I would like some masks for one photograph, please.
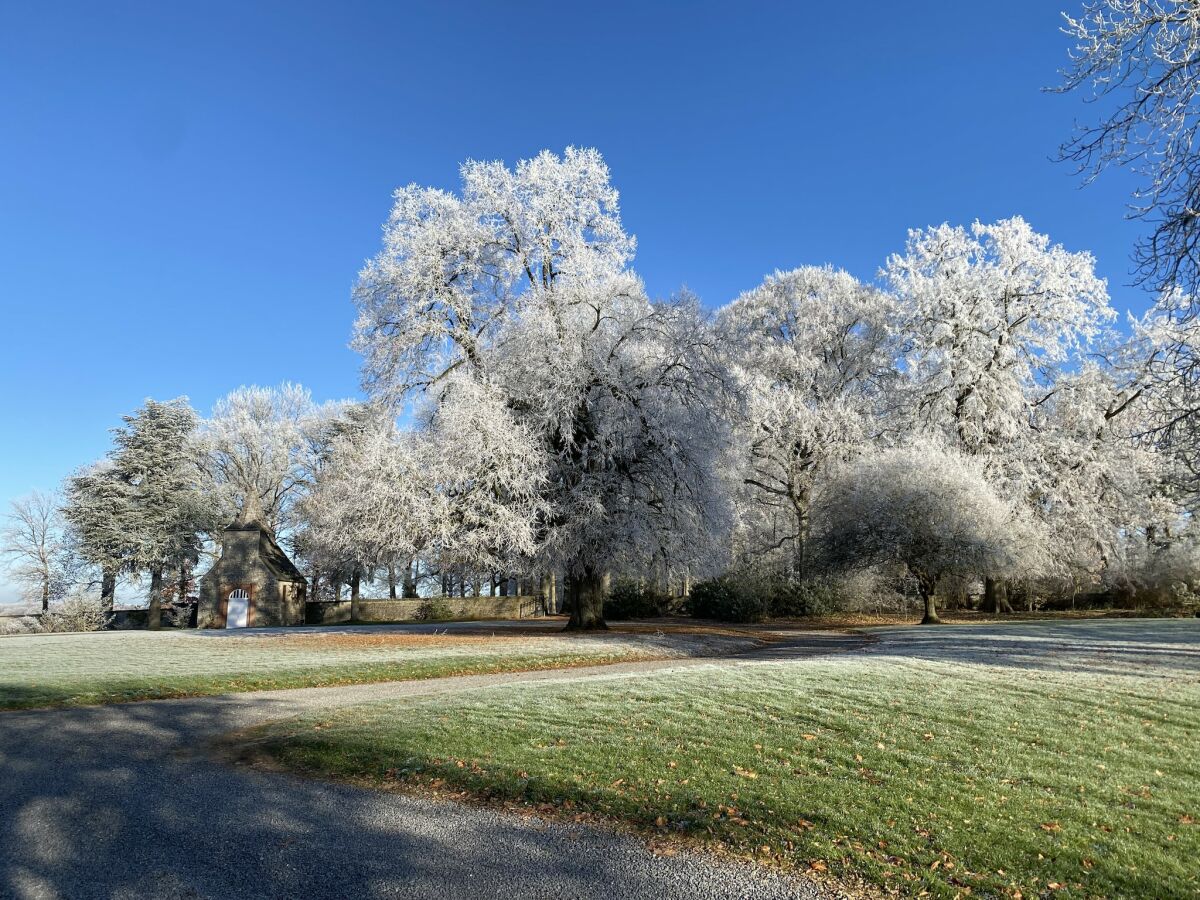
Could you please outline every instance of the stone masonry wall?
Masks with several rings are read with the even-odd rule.
[[[532,609],[537,601],[534,597],[511,597],[428,598],[443,601],[449,608],[453,619],[519,619],[524,605],[527,617],[533,615]],[[369,622],[401,621],[415,619],[419,607],[425,601],[421,599],[391,600],[365,599],[360,601],[360,621]],[[307,604],[306,621],[310,624],[328,624],[350,621],[350,601],[346,599],[338,602],[311,602]]]

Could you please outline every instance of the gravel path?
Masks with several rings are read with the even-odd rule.
[[[831,633],[791,634],[788,640],[742,657],[629,663],[580,669],[246,694],[72,709],[0,713],[0,897],[28,898],[441,897],[670,898],[825,897],[830,895],[811,882],[784,879],[750,867],[688,854],[656,857],[637,839],[590,827],[554,824],[459,804],[369,791],[229,767],[211,758],[210,741],[228,731],[326,706],[473,688],[503,682],[537,683],[578,679],[641,677],[682,667],[743,664],[833,652],[862,646],[863,639]]]

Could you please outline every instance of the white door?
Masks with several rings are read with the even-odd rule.
[[[235,589],[228,597],[227,605],[226,628],[246,628],[248,623],[248,615],[249,595],[245,589]]]

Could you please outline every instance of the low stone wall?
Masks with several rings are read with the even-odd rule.
[[[517,619],[544,615],[544,611],[537,597],[509,597],[427,598],[442,601],[449,608],[452,619]],[[359,602],[359,621],[370,622],[402,621],[415,619],[423,599],[390,600],[364,599]],[[349,600],[312,602],[306,603],[306,624],[332,624],[350,621],[351,604]]]
[[[316,625],[341,623],[350,621],[351,615],[351,603],[347,601],[307,601],[305,607],[305,624]]]

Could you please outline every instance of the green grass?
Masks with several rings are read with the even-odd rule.
[[[1200,893],[1200,686],[1188,675],[1141,678],[880,658],[857,654],[804,662],[697,668],[669,675],[541,686],[536,692],[501,686],[467,695],[365,705],[322,716],[266,726],[247,737],[255,751],[297,770],[387,785],[440,785],[481,796],[617,818],[652,833],[692,836],[764,862],[868,882],[914,895],[1195,897]]]
[[[699,646],[698,639],[686,636],[668,639],[617,635],[597,637],[539,636],[499,636],[491,639],[357,634],[211,636],[200,633],[109,632],[105,633],[0,637],[0,709],[85,705],[269,689],[327,686],[557,668],[687,654]]]

